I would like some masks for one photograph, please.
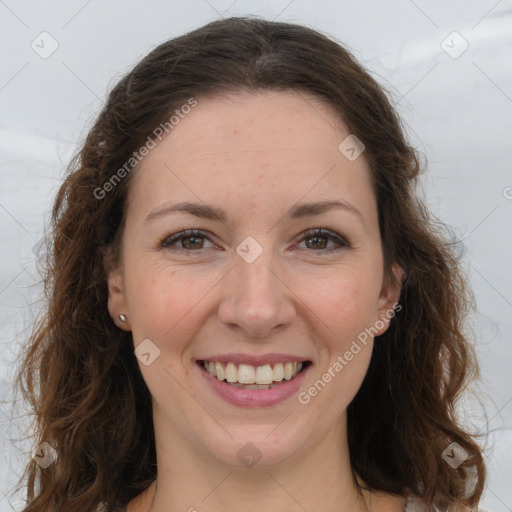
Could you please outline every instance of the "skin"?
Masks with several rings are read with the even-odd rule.
[[[392,310],[401,289],[384,272],[376,202],[364,154],[350,162],[337,147],[350,134],[332,108],[314,96],[292,92],[268,91],[198,99],[198,105],[147,155],[131,179],[119,266],[109,273],[109,312],[119,327],[132,332],[135,347],[148,338],[161,352],[149,366],[138,363],[152,397],[158,466],[158,487],[151,511],[296,511],[400,511],[405,499],[379,492],[358,494],[350,466],[346,430],[346,409],[364,380],[371,354],[373,339],[308,403],[302,406],[295,395],[274,406],[258,408],[237,407],[222,400],[204,382],[194,361],[208,355],[235,352],[247,354],[287,353],[313,362],[300,391],[306,390],[346,352],[358,335]],[[174,212],[147,220],[148,215],[163,206],[186,201],[210,204],[226,211],[225,222]],[[287,212],[298,203],[337,200],[348,202],[359,214],[340,208],[297,219],[288,218]],[[264,251],[253,263],[246,263],[235,250],[248,235],[254,238]],[[204,230],[208,238],[178,240],[172,247],[160,248],[161,240],[186,229]],[[250,469],[237,458],[237,451],[249,441],[261,452],[261,460]],[[128,512],[146,512],[150,507],[155,485],[129,502]],[[325,228],[348,240],[349,246],[339,246],[325,238],[304,235],[305,229]],[[379,335],[387,329],[389,322],[385,317]],[[127,324],[117,320],[120,313],[127,315]]]

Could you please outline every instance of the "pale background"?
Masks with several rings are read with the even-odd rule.
[[[75,0],[47,2],[0,0],[0,179],[0,223],[1,229],[0,272],[0,348],[0,397],[2,401],[0,421],[0,512],[21,509],[19,498],[12,491],[31,446],[27,443],[11,441],[23,435],[22,408],[10,408],[15,358],[37,311],[40,294],[36,262],[40,256],[39,246],[50,205],[72,151],[85,134],[110,89],[129,68],[157,44],[222,16],[253,14],[279,20],[307,24],[345,43],[392,94],[412,139],[429,164],[423,182],[430,208],[445,222],[453,226],[463,243],[464,257],[475,293],[479,313],[472,317],[476,333],[475,342],[483,370],[479,394],[485,402],[487,421],[470,398],[465,401],[466,422],[483,435],[490,476],[482,506],[494,512],[512,511],[512,309],[512,173],[509,154],[512,137],[512,4],[511,0],[449,1],[404,0],[382,1],[297,0],[253,1],[212,0],[152,1]],[[43,60],[30,45],[45,30],[59,43],[56,52]],[[49,36],[43,36],[46,50],[51,48]],[[467,51],[453,59],[468,44]]]

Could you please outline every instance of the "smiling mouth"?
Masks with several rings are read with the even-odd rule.
[[[203,360],[197,360],[197,363],[203,371],[208,372],[211,376],[236,388],[247,390],[264,390],[271,389],[280,385],[284,382],[293,380],[298,374],[304,371],[307,367],[311,365],[311,361],[279,363],[257,366],[242,364],[236,364],[232,362],[214,362]]]

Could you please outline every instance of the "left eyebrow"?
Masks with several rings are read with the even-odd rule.
[[[364,225],[364,220],[360,211],[348,202],[337,200],[330,200],[328,201],[324,201],[298,204],[289,210],[288,216],[294,219],[317,215],[324,213],[332,209],[337,208],[342,209],[347,212],[352,214],[358,216]]]

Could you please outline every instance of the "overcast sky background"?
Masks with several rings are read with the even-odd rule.
[[[429,207],[445,222],[453,227],[460,241],[479,311],[471,317],[482,376],[479,392],[485,403],[487,419],[479,412],[475,400],[468,396],[464,404],[465,421],[483,436],[489,472],[488,486],[482,506],[493,512],[512,511],[512,336],[512,172],[509,153],[512,139],[512,0],[444,1],[409,0],[375,1],[304,0],[246,1],[221,0],[155,1],[69,0],[65,2],[0,0],[0,182],[0,326],[0,344],[3,356],[0,360],[0,400],[11,400],[15,359],[37,313],[40,294],[37,269],[39,246],[53,198],[73,150],[86,133],[113,85],[143,56],[160,43],[222,16],[253,14],[279,20],[306,24],[343,42],[391,93],[411,138],[427,161],[423,184]],[[13,490],[31,445],[11,441],[23,435],[22,420],[13,421],[11,406],[3,404],[0,419],[0,512],[21,509]]]

